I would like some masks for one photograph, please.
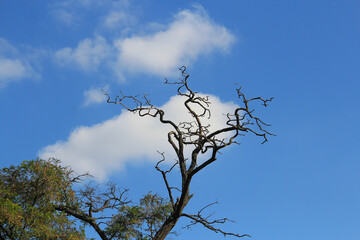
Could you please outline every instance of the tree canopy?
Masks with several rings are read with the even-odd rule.
[[[66,213],[55,210],[54,206],[59,203],[75,207],[79,206],[80,204],[72,187],[74,181],[71,177],[72,172],[67,168],[61,167],[58,160],[51,160],[47,161],[38,159],[33,161],[25,161],[18,166],[11,166],[7,168],[0,169],[0,239],[56,239],[60,238],[73,239],[79,239],[84,236],[84,230],[80,227],[76,227],[75,220],[68,217]]]
[[[170,212],[169,202],[155,194],[147,193],[140,201],[138,205],[131,203],[126,197],[127,190],[116,189],[115,185],[110,183],[101,192],[101,187],[89,183],[82,186],[77,184],[82,176],[74,176],[72,169],[60,166],[60,161],[54,159],[46,160],[39,159],[23,162],[17,166],[12,166],[0,170],[0,239],[85,239],[84,227],[88,225],[94,228],[102,239],[152,239],[156,231]],[[105,210],[113,210],[110,214]]]

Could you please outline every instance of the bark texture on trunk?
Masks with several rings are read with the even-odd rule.
[[[184,201],[178,201],[179,204],[177,205],[176,206],[174,211],[170,216],[164,223],[160,228],[155,235],[153,240],[164,240],[169,234],[175,226],[177,222],[181,216],[183,209],[185,208],[189,201],[192,196],[190,195],[188,189],[187,192],[183,200]]]
[[[179,218],[180,217],[170,216],[172,217],[168,218],[157,232],[154,238],[154,240],[163,240],[165,239],[168,234],[169,236],[169,234],[176,224]]]

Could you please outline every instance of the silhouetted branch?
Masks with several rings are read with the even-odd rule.
[[[210,107],[211,103],[208,96],[201,96],[190,88],[188,84],[188,79],[190,75],[186,72],[187,68],[183,65],[180,69],[181,77],[177,80],[172,82],[165,78],[165,84],[177,85],[177,94],[184,97],[184,106],[192,118],[192,121],[181,122],[177,124],[172,120],[164,119],[165,111],[152,105],[148,95],[144,95],[141,99],[139,96],[127,96],[121,93],[112,101],[110,95],[104,92],[108,98],[107,102],[115,104],[119,104],[129,111],[134,113],[138,113],[140,117],[150,116],[159,119],[160,123],[171,125],[173,129],[168,133],[168,141],[176,154],[178,160],[166,171],[160,169],[159,164],[165,161],[164,153],[160,153],[163,157],[155,166],[156,170],[160,172],[165,183],[173,210],[172,214],[168,217],[164,223],[154,236],[154,239],[164,239],[171,231],[181,216],[185,216],[213,231],[232,236],[239,237],[250,236],[246,234],[242,235],[229,232],[225,232],[218,228],[211,226],[217,223],[224,223],[230,220],[226,218],[210,221],[200,215],[203,209],[199,211],[197,215],[190,215],[182,213],[184,208],[192,197],[190,193],[190,184],[193,176],[217,160],[217,156],[220,150],[234,144],[239,144],[236,140],[239,136],[244,136],[247,132],[263,138],[263,143],[268,142],[268,136],[275,135],[266,130],[269,125],[256,116],[250,106],[252,102],[261,102],[266,108],[273,98],[267,99],[256,97],[247,99],[239,86],[236,90],[237,96],[240,100],[240,106],[236,107],[233,112],[227,114],[226,127],[221,128],[210,131],[210,125],[205,123],[204,119],[208,119],[212,117],[211,111]],[[171,186],[168,180],[167,175],[173,170],[175,166],[179,166],[181,177],[181,186],[178,193],[171,191],[176,188]],[[198,165],[198,157],[206,153],[210,153],[209,158]],[[191,155],[187,159],[185,155],[185,147],[192,147]],[[225,133],[227,137],[222,137]]]
[[[227,218],[224,218],[212,220],[207,220],[214,215],[214,213],[207,215],[209,216],[203,217],[203,214],[202,216],[203,211],[215,204],[218,204],[218,202],[214,202],[207,205],[201,209],[200,209],[196,215],[192,215],[184,213],[180,215],[188,218],[191,219],[191,223],[187,225],[183,228],[189,228],[194,225],[199,223],[203,225],[205,227],[217,233],[221,233],[225,236],[230,235],[228,236],[243,237],[250,237],[250,235],[246,234],[242,234],[242,235],[230,232],[226,232],[220,229],[213,226],[215,224],[223,224],[227,222],[234,222],[234,221]]]
[[[159,161],[158,162],[155,167],[157,171],[159,171],[161,173],[166,186],[171,203],[174,209],[175,207],[175,203],[172,195],[172,191],[171,191],[173,188],[169,186],[169,185],[166,174],[171,172],[174,167],[179,163],[177,162],[175,162],[169,170],[165,171],[164,171],[159,168],[159,164],[164,161],[165,161],[165,157],[164,153],[158,152],[162,157],[163,158]]]

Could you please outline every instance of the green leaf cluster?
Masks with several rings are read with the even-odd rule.
[[[65,213],[56,211],[53,207],[57,204],[64,204],[75,206],[79,204],[72,189],[72,184],[71,177],[72,171],[66,168],[60,166],[58,160],[51,160],[47,161],[38,159],[30,161],[24,161],[20,165],[7,168],[0,169],[0,239],[84,239],[84,231],[74,223],[74,219],[70,219]]]
[[[26,239],[65,239],[69,240],[86,239],[84,227],[89,226],[94,228],[98,227],[97,232],[104,233],[101,239],[147,240],[153,238],[156,232],[172,211],[172,206],[168,201],[157,195],[150,192],[141,199],[138,205],[126,200],[126,196],[122,201],[122,196],[127,190],[118,193],[114,184],[109,184],[103,193],[100,187],[85,186],[74,188],[76,182],[80,180],[80,176],[74,177],[72,169],[60,166],[60,161],[53,159],[47,160],[37,159],[30,161],[25,161],[16,166],[0,169],[0,240],[7,239],[19,240]]]
[[[150,192],[141,199],[139,205],[125,205],[118,209],[118,214],[115,215],[109,223],[106,232],[110,239],[114,238],[119,239],[130,240],[128,239],[144,240],[153,239],[156,232],[161,226],[161,224],[165,221],[172,211],[172,207],[170,203],[159,196]]]

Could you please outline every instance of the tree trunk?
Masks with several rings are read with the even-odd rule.
[[[168,234],[169,234],[176,224],[179,218],[179,216],[173,216],[174,214],[168,218],[157,232],[153,240],[164,240]]]
[[[164,240],[174,227],[179,219],[183,210],[189,201],[192,196],[189,195],[189,191],[187,187],[186,190],[186,194],[183,201],[179,201],[174,211],[170,216],[163,224],[157,232],[154,237],[153,240]]]

